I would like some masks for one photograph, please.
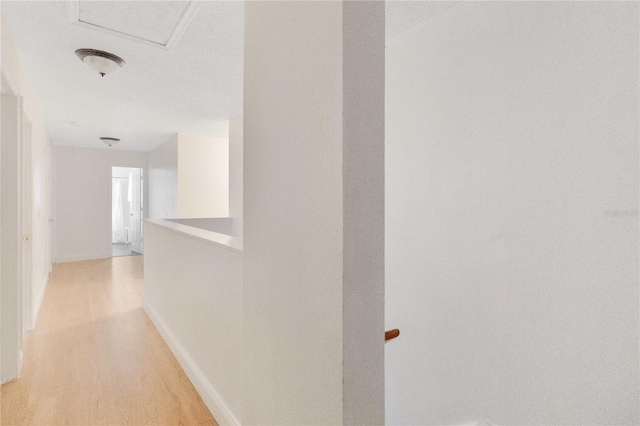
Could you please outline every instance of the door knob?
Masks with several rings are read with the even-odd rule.
[[[29,237],[27,236],[25,236],[23,237],[24,241],[29,241]]]

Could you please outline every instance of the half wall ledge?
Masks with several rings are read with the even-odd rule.
[[[179,223],[164,219],[144,219],[144,223],[162,227],[171,231],[197,239],[215,244],[229,249],[236,252],[243,253],[243,243],[242,238],[228,235]]]

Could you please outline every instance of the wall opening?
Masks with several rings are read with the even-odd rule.
[[[112,167],[111,186],[112,190],[111,203],[111,231],[112,257],[139,255],[143,253],[143,235],[142,231],[143,203],[143,170],[139,168],[117,167]]]

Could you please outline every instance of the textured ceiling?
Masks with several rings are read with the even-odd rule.
[[[189,5],[190,1],[165,1],[105,2],[80,0],[78,17],[79,21],[99,27],[109,29],[120,33],[126,34],[162,45],[166,44],[181,18]]]
[[[150,150],[177,132],[227,137],[228,119],[242,114],[244,6],[242,2],[204,2],[193,21],[173,50],[169,51],[70,23],[72,2],[45,1],[41,2],[23,1],[17,2],[1,1],[2,12],[13,34],[42,106],[53,143],[58,144],[107,148],[100,140],[100,136],[120,137],[122,141],[111,149]],[[110,52],[123,58],[128,64],[116,73],[102,78],[79,60],[74,53],[77,48],[93,48]],[[126,11],[127,22],[115,24],[132,27],[134,22],[148,22],[148,2],[101,2],[100,7],[112,10],[102,18],[114,23],[117,10]],[[147,27],[147,36],[156,30]]]
[[[118,137],[122,140],[114,149],[148,151],[177,132],[227,137],[228,119],[242,114],[244,3],[239,1],[204,1],[193,21],[173,50],[166,50],[71,23],[73,1],[1,1],[2,13],[10,27],[41,102],[53,144],[107,148],[100,140],[100,136]],[[79,0],[79,19],[161,44],[166,42],[189,2],[107,1],[93,2]],[[387,40],[455,6],[457,2],[405,1],[388,1],[386,5],[386,22]],[[122,57],[128,65],[116,73],[102,78],[79,60],[74,53],[77,48],[91,48],[108,51]]]
[[[386,3],[386,39],[388,40],[414,27],[455,6],[461,2],[457,1],[400,1],[388,0]]]

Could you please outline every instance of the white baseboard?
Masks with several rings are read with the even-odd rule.
[[[32,313],[32,320],[31,324],[33,329],[35,328],[44,297],[48,285],[49,275],[48,273],[41,288],[40,294],[37,297],[36,301],[35,308]]]
[[[57,256],[55,262],[56,263],[64,263],[80,261],[91,260],[102,259],[111,257],[111,253],[106,254],[104,253],[100,253],[96,254],[73,255],[65,256]]]
[[[213,386],[206,378],[200,369],[191,357],[188,352],[179,342],[165,324],[154,309],[145,302],[142,306],[169,347],[207,407],[217,422],[221,425],[240,425],[241,423],[224,402]]]

